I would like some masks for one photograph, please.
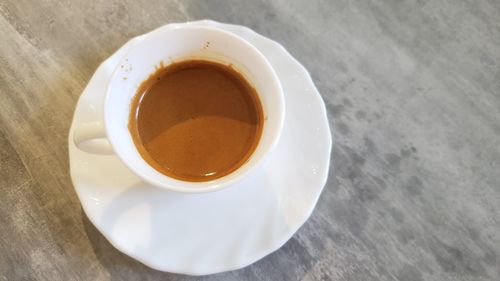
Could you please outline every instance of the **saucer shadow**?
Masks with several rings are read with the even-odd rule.
[[[148,267],[117,250],[111,244],[96,228],[90,221],[82,209],[81,212],[82,222],[85,231],[95,254],[100,263],[110,275],[110,280],[141,280],[153,278],[160,280],[188,280],[187,276],[183,275],[158,271]]]

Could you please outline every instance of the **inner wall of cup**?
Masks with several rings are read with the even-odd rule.
[[[165,68],[172,64],[192,60],[200,60],[209,61],[222,64],[231,67],[243,76],[256,91],[263,108],[263,113],[264,117],[267,116],[267,107],[262,96],[261,97],[263,89],[256,78],[247,67],[238,61],[221,54],[214,52],[208,52],[192,52],[174,57],[169,57],[166,59],[160,61],[146,70],[138,77],[134,83],[135,87],[132,92],[131,98],[136,95],[139,87],[145,81],[160,68]]]

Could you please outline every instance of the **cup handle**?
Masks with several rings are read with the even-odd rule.
[[[113,150],[109,142],[106,137],[104,126],[102,122],[97,121],[93,122],[87,123],[76,128],[76,129],[73,133],[73,141],[76,147],[82,151],[93,154],[108,155],[114,154]]]

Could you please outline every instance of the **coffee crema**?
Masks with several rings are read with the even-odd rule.
[[[129,123],[129,130],[136,146],[143,159],[156,170],[170,177],[186,181],[198,182],[216,179],[229,174],[237,169],[247,161],[256,148],[261,136],[263,125],[263,110],[256,91],[242,75],[230,66],[203,60],[191,60],[174,63],[159,69],[141,84],[132,101]]]

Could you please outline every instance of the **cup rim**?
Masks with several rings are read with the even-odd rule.
[[[155,30],[137,37],[139,39],[126,54],[122,58],[113,71],[107,86],[106,95],[104,103],[104,125],[107,136],[115,153],[119,158],[131,171],[142,179],[150,184],[167,190],[188,193],[199,193],[216,191],[232,185],[248,176],[264,163],[270,153],[276,146],[279,140],[283,127],[285,115],[285,106],[283,90],[279,79],[271,64],[263,54],[254,46],[241,37],[219,28],[206,26],[181,26],[175,25],[167,29]],[[250,166],[245,164],[227,175],[209,181],[199,182],[191,182],[174,178],[159,172],[146,162],[148,168],[154,170],[169,180],[165,182],[150,178],[144,174],[141,170],[124,158],[121,151],[116,150],[116,141],[112,136],[109,130],[109,122],[112,122],[111,116],[107,114],[113,82],[118,78],[119,66],[125,63],[130,53],[140,48],[143,41],[150,36],[160,36],[178,29],[189,30],[206,30],[219,33],[238,41],[248,47],[263,64],[271,76],[272,87],[278,96],[277,103],[273,105],[273,114],[278,115],[278,125],[272,138],[270,144],[265,147],[261,156]],[[254,156],[254,151],[247,162]],[[261,145],[258,143],[257,148]],[[137,149],[134,144],[134,149]]]

